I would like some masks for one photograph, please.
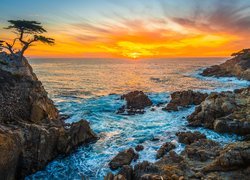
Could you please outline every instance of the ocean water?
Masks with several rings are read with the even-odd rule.
[[[83,177],[91,179],[103,179],[106,173],[111,171],[108,166],[111,159],[120,151],[141,144],[146,148],[139,153],[139,159],[133,164],[146,160],[152,162],[156,161],[155,157],[157,149],[165,142],[170,141],[175,142],[178,147],[174,150],[178,153],[183,150],[184,145],[178,143],[175,134],[177,131],[197,130],[207,135],[207,137],[219,142],[223,145],[241,139],[241,137],[228,134],[219,134],[203,128],[195,128],[187,127],[186,117],[194,111],[195,107],[184,108],[177,112],[166,112],[161,109],[170,101],[170,93],[174,91],[191,89],[204,92],[233,90],[233,89],[250,86],[249,82],[232,78],[223,78],[203,77],[199,75],[202,69],[208,66],[221,63],[226,59],[218,58],[198,58],[196,59],[162,59],[140,60],[96,59],[34,59],[30,61],[36,74],[61,112],[70,116],[67,122],[71,123],[84,119],[88,120],[92,128],[98,135],[101,138],[95,143],[80,147],[70,155],[66,157],[60,157],[48,164],[45,169],[25,178],[28,179],[80,179]],[[141,115],[129,116],[120,115],[116,114],[116,110],[126,102],[119,99],[120,95],[134,90],[141,90],[147,93],[147,94],[153,102],[155,111],[151,111],[151,107],[146,109],[146,113]]]

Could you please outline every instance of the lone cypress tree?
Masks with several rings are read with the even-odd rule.
[[[4,29],[9,29],[14,30],[14,33],[18,35],[17,36],[13,41],[12,43],[6,42],[7,41],[2,42],[2,48],[3,47],[7,49],[12,55],[17,55],[21,59],[22,59],[25,51],[35,42],[41,42],[49,45],[53,45],[55,41],[53,38],[49,38],[42,35],[40,35],[46,32],[47,32],[42,26],[40,22],[35,21],[17,20],[9,20],[10,25]],[[19,41],[21,45],[21,48],[16,51],[14,47],[17,41]],[[3,45],[4,42],[5,45]]]

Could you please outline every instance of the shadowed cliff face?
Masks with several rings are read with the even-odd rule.
[[[27,76],[22,76],[18,74],[11,74],[10,72],[4,71],[0,69],[0,85],[1,83],[0,90],[0,121],[7,121],[11,122],[19,120],[22,120],[30,122],[38,122],[46,118],[49,119],[58,119],[58,112],[53,103],[47,96],[47,94],[42,85],[40,81],[36,81],[32,80],[32,77]]]
[[[0,170],[1,178],[6,179],[24,178],[26,176],[44,167],[47,163],[60,154],[66,154],[78,146],[92,141],[98,139],[92,130],[91,130],[87,121],[83,120],[66,127],[63,121],[61,121],[56,107],[54,106],[53,101],[48,98],[47,93],[41,83],[37,78],[28,62],[25,58],[20,62],[16,57],[12,57],[4,53],[0,53]]]

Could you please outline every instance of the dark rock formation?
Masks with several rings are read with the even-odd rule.
[[[173,149],[177,147],[172,143],[170,142],[167,142],[163,144],[159,149],[160,150],[157,150],[156,158],[158,159],[162,157],[167,153]]]
[[[186,107],[190,105],[199,105],[202,101],[206,100],[205,99],[208,95],[205,93],[195,92],[191,90],[187,90],[189,91],[178,91],[171,94],[171,100],[163,110],[172,111],[178,111],[178,107]]]
[[[125,177],[126,180],[132,180],[133,178],[133,170],[132,166],[126,165],[124,165],[121,169],[118,174],[123,175],[121,176]]]
[[[250,80],[250,49],[245,49],[238,53],[233,54],[235,57],[231,59],[220,65],[218,65],[212,66],[204,70],[201,74],[201,75],[206,76],[226,77],[230,77],[234,76],[239,78],[241,79]]]
[[[121,99],[125,99],[126,101],[126,106],[121,107],[118,111],[119,114],[125,113],[125,112],[130,115],[144,113],[144,108],[152,105],[152,101],[141,91],[134,91],[127,94],[121,96]]]
[[[4,53],[0,53],[0,81],[0,173],[2,179],[21,179],[25,176],[35,172],[43,168],[52,160],[60,154],[67,154],[78,146],[98,139],[91,129],[90,129],[88,121],[83,120],[68,126],[61,120],[57,110],[53,103],[53,101],[48,98],[47,93],[43,87],[42,84],[37,78],[28,62],[25,58],[20,61]]]
[[[205,101],[201,103],[201,105],[196,108],[195,112],[191,114],[188,118],[189,124],[192,126],[203,126],[207,128],[213,129],[218,132],[222,132],[235,133],[241,135],[245,135],[250,134],[250,88],[243,88],[245,89],[236,90],[235,92],[231,92],[213,93],[208,96]]]
[[[124,171],[117,173],[119,174],[111,177],[117,177],[110,180],[119,179],[118,176],[126,179],[125,177],[131,177],[131,173],[133,173],[132,179],[136,180],[137,179],[179,179],[220,179],[224,180],[229,179],[248,179],[250,167],[250,142],[238,142],[230,144],[223,148],[217,143],[213,141],[205,139],[201,139],[190,144],[186,146],[184,151],[179,155],[173,151],[171,151],[165,156],[155,163],[150,163],[146,161],[139,163],[135,165],[133,171],[130,167],[126,167]]]
[[[156,166],[152,163],[146,162],[148,161],[143,161],[142,163],[138,163],[138,164],[134,166],[134,170],[133,173],[134,171],[133,178],[136,179],[146,179],[146,177],[148,178],[150,174],[150,178],[149,179],[153,177],[154,176],[158,176],[160,171],[159,170],[157,166]]]
[[[110,168],[113,170],[115,170],[123,166],[124,165],[130,165],[130,164],[134,158],[136,154],[135,153],[133,149],[131,148],[129,149],[128,149],[124,151],[120,152],[113,158],[109,164]]]
[[[209,165],[204,168],[204,171],[208,172],[213,171],[227,171],[236,170],[249,167],[250,165],[250,142],[248,141],[246,142],[239,142],[231,144],[230,144],[223,149],[220,153],[221,154],[214,159]]]
[[[137,145],[135,148],[136,151],[139,152],[137,151],[142,151],[144,148],[144,146],[142,145]]]
[[[202,139],[206,139],[206,136],[197,131],[193,132],[187,131],[189,132],[179,132],[175,134],[178,136],[178,141],[181,143],[187,144],[188,145],[194,143],[194,142],[199,140]]]
[[[205,139],[201,139],[199,140],[194,142],[189,145],[187,145],[183,153],[185,155],[190,159],[192,160],[201,161],[207,161],[208,159],[212,159],[219,155],[219,151],[221,148],[219,144],[219,143],[209,140]]]

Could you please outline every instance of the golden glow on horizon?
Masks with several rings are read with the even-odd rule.
[[[244,46],[248,43],[244,42],[240,34],[235,35],[229,32],[223,32],[204,30],[182,26],[173,22],[162,25],[162,22],[141,21],[143,22],[136,22],[138,26],[131,25],[131,22],[124,23],[125,28],[120,26],[112,25],[100,27],[98,26],[92,26],[82,27],[81,25],[60,27],[58,29],[64,29],[64,31],[49,31],[48,35],[56,40],[56,44],[53,46],[49,46],[41,44],[37,44],[33,46],[27,51],[26,56],[33,57],[90,57],[97,58],[127,58],[131,59],[148,58],[175,57],[194,57],[229,56],[233,51],[243,48],[238,45]],[[9,39],[15,37],[12,34],[5,32]],[[234,43],[236,42],[243,42],[241,43]]]

